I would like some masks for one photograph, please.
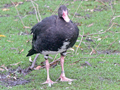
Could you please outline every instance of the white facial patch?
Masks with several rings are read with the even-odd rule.
[[[67,22],[71,21],[70,20],[68,16],[67,11],[63,11],[63,16],[62,14],[63,19]]]
[[[53,54],[61,53],[65,51],[66,51],[66,46],[69,45],[70,42],[64,42],[62,47],[57,50],[59,51],[44,51],[40,52],[44,55]]]

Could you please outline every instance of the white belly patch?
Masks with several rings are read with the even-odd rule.
[[[40,52],[44,55],[51,54],[63,53],[62,52],[66,51],[66,46],[69,45],[70,42],[64,42],[62,47],[57,50],[59,51],[44,51]]]

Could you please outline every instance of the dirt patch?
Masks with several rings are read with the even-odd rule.
[[[21,69],[20,66],[16,69],[14,69],[8,68],[8,71],[5,73],[1,73],[0,71],[0,85],[8,87],[10,87],[18,85],[23,85],[30,82],[30,80],[27,80],[23,78],[23,77],[29,73],[30,72],[26,69]]]

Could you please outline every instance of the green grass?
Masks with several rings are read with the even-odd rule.
[[[46,80],[46,70],[44,69],[39,70],[35,70],[31,72],[27,75],[24,77],[27,79],[31,79],[31,82],[27,84],[14,86],[11,88],[2,86],[0,86],[1,90],[6,90],[9,88],[9,90],[38,90],[42,89],[53,90],[66,90],[64,89],[73,90],[119,90],[120,88],[120,65],[120,48],[119,50],[120,45],[119,40],[120,42],[120,34],[119,29],[120,29],[119,22],[120,24],[120,19],[119,17],[113,20],[113,22],[117,24],[112,27],[109,31],[103,34],[89,35],[88,34],[98,33],[101,29],[103,33],[105,31],[110,27],[109,23],[113,15],[113,14],[110,7],[108,3],[105,3],[106,6],[92,0],[82,2],[78,0],[73,3],[73,0],[65,0],[67,1],[61,3],[68,4],[69,16],[74,22],[82,24],[79,27],[81,36],[82,35],[84,31],[85,38],[84,36],[81,44],[81,48],[79,48],[77,54],[75,54],[75,52],[68,50],[72,53],[66,56],[65,61],[65,69],[66,75],[67,77],[77,79],[76,81],[72,82],[71,86],[66,82],[60,82],[56,84],[54,84],[51,88],[46,85],[44,85],[40,84]],[[10,4],[12,3],[8,0],[4,0],[0,2],[0,34],[7,36],[5,37],[0,37],[0,66],[4,64],[5,66],[9,66],[11,64],[21,62],[19,65],[23,68],[27,68],[30,64],[26,55],[31,47],[31,42],[27,42],[27,41],[32,39],[32,35],[20,35],[21,32],[27,33],[31,33],[29,28],[23,28],[23,26],[19,18],[16,10],[14,6],[12,6],[8,7],[9,11],[3,11],[5,4]],[[27,2],[24,0],[11,0],[14,2],[23,2],[23,4],[17,6],[17,8],[23,21],[25,25],[31,28],[33,26],[37,23],[36,15],[34,14],[28,14],[28,13],[33,11],[34,9],[31,2]],[[39,6],[39,11],[41,15],[42,19],[49,16],[53,13],[57,14],[57,10],[56,7],[58,7],[61,1],[62,0],[37,0],[35,1]],[[50,71],[50,76],[53,81],[54,81],[59,77],[61,70],[60,64],[59,66],[58,64],[55,68],[51,68]],[[110,50],[119,52],[118,54],[107,54],[101,53],[100,55],[96,54],[90,55],[91,49],[89,46],[97,50],[95,51],[110,51]],[[120,13],[120,1],[116,0],[115,3],[117,4],[113,4],[113,11],[115,12],[115,16],[119,15]],[[40,62],[44,61],[43,55],[40,55],[37,61],[37,64],[40,65]],[[75,16],[73,19],[73,16],[78,7],[78,5],[81,3],[80,7],[77,12],[81,16]],[[87,61],[93,66],[84,66],[85,61]],[[88,37],[92,39],[95,43],[88,41],[86,41],[86,37]],[[94,9],[95,8],[102,9],[102,11],[90,11]],[[93,22],[93,26],[89,27],[87,27],[87,26]],[[101,38],[100,42],[97,38]],[[76,50],[76,46],[72,47]],[[53,59],[56,55],[52,55]],[[50,7],[49,8],[45,7],[45,5]],[[81,40],[81,37],[79,37],[78,40]],[[77,45],[80,43],[78,42],[75,44]],[[31,57],[33,58],[36,56],[34,55]],[[88,14],[91,17],[87,17]],[[21,50],[25,50],[22,53]],[[119,65],[115,65],[116,62]],[[92,57],[97,57],[95,58],[90,58]],[[98,63],[100,62],[105,62],[103,63]],[[17,66],[16,67],[13,66],[15,69]],[[74,62],[79,61],[76,63]],[[83,50],[80,49],[82,48]],[[50,62],[52,61],[51,59]]]

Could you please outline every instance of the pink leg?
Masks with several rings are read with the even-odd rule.
[[[60,58],[61,66],[61,74],[59,78],[58,77],[57,82],[58,80],[62,81],[66,81],[70,82],[74,80],[75,79],[70,79],[65,76],[64,67],[64,56],[61,55],[61,60]]]
[[[50,68],[49,62],[50,61],[46,60],[46,64],[47,76],[47,80],[43,83],[41,84],[46,84],[50,85],[54,83],[57,83],[55,82],[54,82],[50,79],[49,74],[49,66]]]

